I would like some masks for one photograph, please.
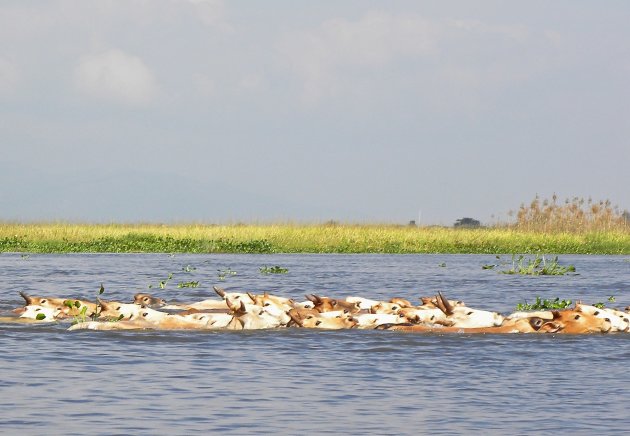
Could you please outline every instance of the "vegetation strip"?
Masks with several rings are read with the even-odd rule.
[[[101,225],[57,223],[33,224],[0,223],[0,252],[43,253],[67,253],[90,252],[117,253],[157,252],[168,253],[184,252],[191,253],[454,253],[499,254],[522,253],[527,254],[546,253],[569,254],[630,254],[630,231],[596,231],[582,233],[527,231],[504,228],[458,228],[379,225],[292,225],[151,225],[115,224]]]

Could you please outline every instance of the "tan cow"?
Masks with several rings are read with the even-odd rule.
[[[327,297],[323,297],[312,294],[306,296],[306,298],[314,303],[314,308],[320,312],[324,312],[342,310],[346,310],[350,313],[357,313],[361,311],[361,306],[359,302],[349,302],[341,300],[334,299]]]
[[[554,317],[552,322],[560,326],[558,333],[575,334],[600,333],[608,333],[613,328],[609,318],[598,318],[597,316],[574,310],[552,310]]]
[[[474,309],[463,306],[452,306],[449,301],[439,292],[436,298],[436,304],[439,309],[443,311],[447,318],[446,325],[454,327],[467,328],[478,328],[499,326],[503,323],[504,317],[497,312],[493,312]]]
[[[554,331],[551,330],[552,325],[543,328],[548,322],[540,318],[533,317],[531,318],[520,318],[511,320],[503,325],[499,326],[470,328],[460,327],[451,327],[431,325],[414,325],[410,324],[404,325],[388,324],[376,327],[376,329],[383,330],[403,331],[408,332],[435,333],[481,334],[503,334],[548,332],[558,331],[559,326],[554,326]]]
[[[587,305],[577,302],[574,309],[579,312],[595,316],[596,317],[604,319],[608,318],[610,320],[612,327],[611,331],[622,332],[628,332],[630,329],[630,315],[624,312],[615,309],[607,308],[600,308],[591,305]]]
[[[134,295],[134,303],[138,305],[142,305],[148,307],[154,308],[163,306],[167,304],[165,300],[161,298],[150,295],[152,294],[142,293],[138,293]]]
[[[34,305],[53,309],[60,308],[65,315],[72,316],[77,316],[81,314],[85,306],[86,308],[83,313],[87,316],[92,316],[97,309],[97,304],[78,299],[57,298],[51,297],[35,297],[29,296],[23,292],[19,292],[19,293],[25,301],[27,306]]]
[[[289,312],[294,325],[305,328],[326,329],[332,330],[347,329],[356,327],[358,323],[351,315],[347,314],[340,315],[334,318],[324,317],[320,315],[312,315],[310,314],[303,318],[300,318],[293,313]]]

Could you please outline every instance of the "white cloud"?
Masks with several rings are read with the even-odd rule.
[[[5,59],[0,58],[0,93],[4,93],[13,91],[16,87],[19,81],[19,75],[17,66],[13,63]]]
[[[435,49],[435,28],[430,22],[416,15],[395,15],[378,11],[370,11],[357,21],[350,21],[340,18],[331,19],[325,22],[318,28],[312,31],[286,37],[279,49],[282,55],[289,63],[291,68],[304,82],[303,96],[306,101],[315,102],[325,95],[334,93],[338,84],[337,79],[340,70],[349,67],[361,67],[369,70],[386,66],[399,59],[420,57],[432,53]]]
[[[192,81],[195,90],[198,94],[202,96],[207,97],[213,96],[216,92],[217,88],[215,81],[210,77],[201,73],[193,74]]]
[[[226,20],[226,9],[223,0],[184,0],[188,3],[192,4],[198,17],[202,23],[208,26],[214,27],[220,30],[228,31],[233,30]]]
[[[456,107],[476,106],[490,94],[500,92],[505,88],[518,85],[538,77],[555,65],[561,36],[556,32],[529,26],[520,23],[488,22],[471,19],[447,20],[431,19],[415,14],[396,14],[380,11],[370,11],[356,20],[341,18],[330,19],[311,29],[286,35],[278,48],[279,54],[298,81],[303,103],[314,104],[340,96],[365,99],[377,98],[379,90],[387,88],[389,92],[416,93],[426,105]]]
[[[254,73],[250,73],[242,76],[239,85],[240,89],[251,90],[259,89],[262,85],[263,81],[262,77],[258,74]]]
[[[140,58],[115,49],[102,53],[83,57],[75,70],[75,82],[78,89],[88,96],[124,104],[139,105],[144,105],[150,102],[156,96],[158,89],[157,82],[152,72]]]
[[[489,24],[476,20],[454,20],[452,23],[453,27],[458,28],[472,34],[476,33],[493,35],[502,38],[507,38],[522,43],[526,42],[530,35],[530,32],[528,28],[522,25],[497,25]]]

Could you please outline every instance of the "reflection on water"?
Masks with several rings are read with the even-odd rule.
[[[564,336],[485,336],[408,334],[384,331],[310,331],[295,329],[247,332],[65,332],[64,326],[0,324],[0,430],[4,433],[47,434],[187,434],[198,432],[246,434],[349,433],[384,434],[461,433],[479,430],[489,433],[561,432],[583,433],[626,432],[630,423],[627,412],[627,363],[630,356],[630,335]],[[129,301],[134,293],[148,290],[166,299],[188,301],[212,297],[211,285],[219,284],[229,290],[269,291],[298,299],[307,292],[341,297],[352,294],[377,299],[397,295],[411,300],[440,291],[477,307],[508,312],[520,301],[533,301],[535,296],[573,298],[595,303],[615,294],[618,306],[630,305],[630,263],[623,257],[561,256],[561,261],[575,264],[579,276],[535,277],[508,276],[481,269],[481,265],[495,261],[494,256],[258,255],[169,256],[165,255],[31,255],[27,260],[13,254],[0,255],[0,311],[22,305],[19,290],[35,295],[60,295],[93,299],[101,283],[106,287],[105,298]],[[289,274],[261,275],[258,269],[264,265],[280,265],[289,269]],[[221,282],[216,271],[228,268],[238,273]],[[177,289],[177,282],[200,281],[200,287]],[[175,274],[163,291],[156,285],[171,273]],[[193,272],[182,271],[188,264],[196,268]]]

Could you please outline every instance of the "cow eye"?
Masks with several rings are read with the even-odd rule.
[[[400,309],[396,306],[392,306],[392,310],[395,310],[393,311]]]
[[[148,312],[143,312],[145,313],[142,313],[143,318],[144,317],[148,316]]]
[[[263,306],[265,307],[270,306],[270,303],[265,303]]]
[[[143,300],[145,302],[149,302],[150,301],[149,297],[144,297]]]
[[[598,311],[596,311],[592,314],[595,316],[599,315],[600,312]]]
[[[321,321],[319,320],[314,324],[317,326],[321,324]]]
[[[44,304],[48,301],[46,299],[42,299],[41,302],[41,304]]]
[[[118,306],[116,309],[117,311],[121,309],[121,306]]]
[[[471,311],[466,314],[469,316],[473,314],[474,313]]]
[[[405,314],[401,313],[400,312],[399,317],[403,318],[405,316],[403,315]]]
[[[580,315],[578,314],[579,315],[575,315],[574,319],[576,320],[580,319]]]

